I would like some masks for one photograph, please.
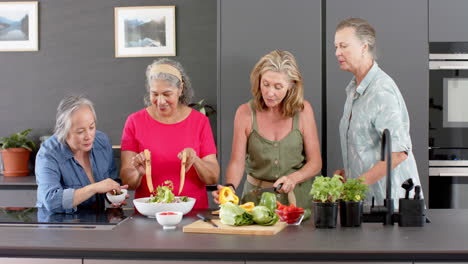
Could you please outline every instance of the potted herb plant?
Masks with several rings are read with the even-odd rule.
[[[4,164],[4,176],[25,176],[29,174],[29,168],[28,163],[31,151],[35,148],[35,144],[32,140],[28,139],[28,135],[31,131],[31,129],[28,129],[20,133],[16,133],[12,134],[8,137],[0,137],[0,149],[2,157]]]
[[[314,219],[316,228],[334,228],[336,227],[338,211],[338,199],[341,197],[343,188],[342,177],[338,175],[334,175],[333,177],[329,177],[319,176],[315,178],[310,194],[313,198],[314,210]]]
[[[352,227],[361,226],[363,214],[363,199],[365,198],[368,187],[367,185],[363,183],[365,179],[358,178],[356,179],[348,179],[343,185],[343,190],[340,203],[340,222],[342,226],[348,227]]]
[[[190,103],[188,106],[193,108],[197,110],[201,113],[209,117],[214,114],[216,114],[216,109],[212,106],[204,103],[204,99],[203,99],[196,103]]]

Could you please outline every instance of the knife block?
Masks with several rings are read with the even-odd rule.
[[[419,227],[423,226],[426,221],[425,210],[425,206],[424,199],[410,199],[401,198],[399,201],[399,226],[415,227]]]

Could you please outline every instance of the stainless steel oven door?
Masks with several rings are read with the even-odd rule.
[[[468,69],[466,70],[454,70],[432,71],[430,73],[429,102],[429,146],[439,148],[468,148]]]
[[[429,208],[451,208],[468,209],[468,160],[430,160],[429,175]]]

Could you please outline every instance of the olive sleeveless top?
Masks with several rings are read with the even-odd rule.
[[[258,131],[256,116],[256,111],[252,100],[249,103],[252,115],[252,124],[253,130],[249,136],[247,141],[246,170],[247,174],[259,180],[273,183],[282,176],[286,176],[302,168],[306,162],[302,133],[299,129],[299,112],[293,118],[293,125],[292,129],[287,136],[278,141],[271,141],[261,136]],[[306,208],[310,208],[312,200],[309,194],[313,180],[309,179],[307,181],[297,184],[294,190],[298,207]],[[250,192],[258,187],[245,180],[243,192],[242,201],[252,201],[258,204],[259,197]],[[289,204],[287,194],[277,194],[277,200],[284,204]]]

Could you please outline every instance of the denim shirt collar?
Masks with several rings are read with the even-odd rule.
[[[70,148],[68,144],[66,143],[64,144],[60,144],[60,146],[59,151],[61,155],[60,156],[60,160],[63,162],[68,160],[74,157],[73,153]]]

